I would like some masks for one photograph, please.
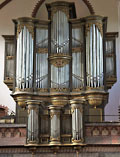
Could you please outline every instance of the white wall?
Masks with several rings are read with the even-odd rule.
[[[3,82],[4,72],[4,40],[1,36],[2,35],[13,35],[14,33],[14,25],[12,21],[12,19],[15,19],[19,17],[26,16],[31,16],[32,11],[37,1],[38,0],[14,0],[11,2],[3,8],[0,11],[0,104],[7,106],[12,110],[15,110],[15,103],[10,94],[11,93],[8,88]]]
[[[118,0],[89,0],[89,1],[92,5],[95,11],[96,15],[99,15],[108,17],[108,29],[107,27],[108,32],[113,32],[118,31]]]
[[[38,0],[14,0],[11,2],[6,6],[0,10],[0,105],[1,104],[8,106],[10,109],[14,110],[15,108],[15,104],[14,100],[10,96],[10,92],[6,85],[3,83],[4,63],[4,40],[1,36],[2,35],[10,35],[14,34],[14,24],[12,23],[12,19],[15,19],[19,17],[26,16],[31,16],[31,14],[35,5]],[[111,32],[119,31],[120,33],[120,28],[118,28],[118,24],[120,24],[120,21],[118,21],[118,10],[119,6],[118,4],[118,0],[89,0],[93,6],[95,11],[97,15],[107,16],[108,18],[108,31]],[[120,78],[120,65],[119,61],[120,57],[119,50],[120,50],[119,46],[119,42],[120,40],[118,38],[117,43],[118,43],[117,50],[117,72],[118,80],[117,82],[112,88],[109,92],[110,92],[110,95],[109,102],[106,107],[105,113],[108,114],[117,114],[118,104],[119,104],[120,82],[119,84]],[[77,1],[81,3],[80,0],[75,0]],[[49,0],[46,1],[49,2]],[[85,5],[84,8],[86,8]]]

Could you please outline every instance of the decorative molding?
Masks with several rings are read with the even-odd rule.
[[[100,154],[97,154],[100,156],[101,154],[102,153],[118,153],[119,155],[120,151],[120,146],[118,145],[102,145],[104,146],[98,145],[93,146],[95,145],[86,146],[86,148],[83,144],[83,146],[79,146],[79,145],[75,147],[69,147],[71,146],[64,148],[66,147],[59,147],[51,146],[51,148],[47,147],[48,146],[41,147],[37,147],[37,150],[36,147],[33,147],[33,149],[35,149],[37,154],[39,153],[43,154],[41,153],[45,153],[46,157],[51,156],[53,155],[51,154],[55,152],[56,151],[60,151],[56,154],[60,153],[63,153],[59,155],[63,156],[67,155],[66,156],[70,155],[71,157],[71,153],[74,153],[75,157],[76,155],[76,151],[77,149],[79,153],[81,153],[86,156],[89,154],[84,154],[82,153],[100,153]],[[13,154],[20,153],[22,155],[26,153],[27,155],[31,156],[32,150],[32,146],[31,148],[29,147],[22,146],[20,147],[1,147],[0,149],[0,153],[5,154],[11,154],[9,153]],[[54,155],[56,156],[58,155]],[[67,154],[64,154],[65,153]]]
[[[12,127],[10,128],[1,128],[0,131],[0,139],[5,138],[9,138],[7,137],[11,138],[15,137],[13,138],[20,137],[18,138],[22,137],[26,137],[26,128],[19,128],[21,127],[17,128]]]
[[[92,25],[95,25],[98,29],[101,34],[102,38],[103,36],[103,27],[102,23],[98,22],[90,22],[92,23],[87,23],[86,26],[86,35],[87,37],[87,33],[90,32],[90,27],[91,29]]]
[[[32,36],[33,40],[34,38],[34,26],[29,24],[18,24],[17,29],[17,38],[18,38],[20,33],[24,28],[25,26],[27,28],[29,32]]]
[[[93,127],[92,125],[90,126],[85,126],[85,129],[86,133],[85,133],[87,137],[89,137],[102,136],[100,137],[108,136],[112,138],[112,136],[120,136],[120,126],[116,126],[115,124],[114,126],[108,125],[107,122],[105,126],[105,124],[103,125],[99,125],[98,127],[95,123]]]
[[[44,2],[46,0],[39,0],[36,4],[34,8],[31,16],[34,17],[36,17],[36,15],[39,9]]]
[[[36,17],[36,15],[38,11],[41,6],[45,1],[46,0],[39,0],[36,4],[32,12],[32,16],[31,14],[32,17]],[[91,14],[95,14],[94,8],[93,7],[89,1],[87,0],[81,0],[84,2],[88,9],[90,13]]]
[[[1,9],[5,6],[10,2],[13,0],[3,0],[5,1],[0,4],[0,9]]]
[[[32,13],[32,17],[36,17],[36,15],[40,7],[44,2],[46,0],[39,0],[36,4],[34,8]],[[89,10],[90,14],[95,14],[94,8],[93,7],[89,1],[87,0],[82,0],[85,4]],[[10,2],[13,0],[5,0],[4,2],[0,4],[0,9],[1,9],[5,6]]]
[[[84,139],[82,137],[80,140],[76,140],[72,138],[72,143],[75,144],[79,143],[77,144],[82,143],[84,142]]]
[[[58,119],[60,119],[60,112],[59,112],[53,111],[55,112],[50,112],[50,116],[51,120],[54,116],[57,116]]]
[[[90,0],[82,0],[88,8],[90,13],[91,14],[95,14],[94,8],[93,7],[89,1]]]
[[[71,109],[71,113],[74,113],[75,109],[77,109],[81,112],[79,113],[83,113],[83,108],[81,106],[77,105],[76,106],[72,106]]]
[[[68,55],[63,53],[54,53],[56,54],[51,54],[49,58],[51,64],[55,66],[56,67],[60,67],[58,68],[63,67],[64,67],[67,63],[68,65],[71,59],[71,56]]]
[[[52,93],[53,92],[61,92],[65,93],[66,92],[70,92],[70,89],[68,88],[50,88],[50,92]]]
[[[79,46],[81,47],[73,47],[72,49],[72,53],[78,53],[83,52],[83,45]]]
[[[38,53],[44,53],[42,54],[47,53],[48,53],[48,48],[42,48],[38,47],[36,51]]]

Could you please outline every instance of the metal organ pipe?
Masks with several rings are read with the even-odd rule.
[[[72,86],[73,89],[80,88],[84,87],[84,79],[83,74],[84,76],[83,65],[83,49],[82,51],[83,45],[83,33],[82,29],[83,31],[82,27],[78,27],[80,28],[73,28],[72,31],[72,46],[73,50],[72,55],[72,84],[73,88]]]
[[[48,86],[47,87],[48,73],[48,50],[47,52],[48,44],[48,29],[46,28],[44,28],[40,26],[36,29],[36,49],[37,47],[36,56],[36,88],[39,89],[47,88]]]
[[[99,41],[100,43],[99,33],[98,29],[96,29],[97,33],[97,68],[98,66],[97,73],[98,77],[97,84],[98,82],[98,87],[100,87],[100,62],[99,58],[100,54],[100,46]]]
[[[26,88],[32,88],[33,76],[33,38],[26,25],[22,26],[19,24],[21,28],[21,30],[19,34],[18,33],[17,44],[17,51],[16,66],[17,66],[16,71],[16,87],[20,89],[24,89],[23,90]]]
[[[68,19],[65,13],[59,10],[53,15],[53,16],[51,28],[51,54],[55,53],[57,54],[61,53],[66,54],[64,53],[69,53],[69,26]],[[68,88],[69,76],[69,65],[66,65],[62,67],[56,67],[53,65],[51,65],[51,88]]]
[[[101,32],[100,31],[100,30],[97,25],[93,23],[93,24],[90,25],[90,28],[88,32],[87,31],[86,42],[86,64],[87,80],[87,86],[90,87],[95,88],[104,86],[103,85],[103,46],[102,41],[103,41]],[[102,23],[101,24],[102,26]]]
[[[51,31],[51,41],[52,41],[51,45],[52,49],[51,47],[51,53],[68,53],[69,51],[69,26],[67,17],[64,12],[58,10],[53,16]]]

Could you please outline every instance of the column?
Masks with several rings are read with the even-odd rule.
[[[83,106],[81,102],[79,101],[71,101],[71,106],[72,120],[72,143],[75,144],[83,143],[84,139],[83,138]]]
[[[27,133],[27,144],[32,144],[30,145],[34,144],[38,144],[39,142],[39,106],[40,102],[33,100],[28,100],[27,102],[28,118]]]
[[[50,111],[50,117],[51,123],[50,130],[51,128],[50,135],[50,144],[53,145],[60,144],[60,116],[61,108],[57,106],[51,106],[49,107]]]

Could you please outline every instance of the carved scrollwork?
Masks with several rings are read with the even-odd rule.
[[[71,90],[68,88],[52,88],[51,87],[50,92],[69,92]]]
[[[89,90],[94,90],[92,89],[97,90],[103,90],[104,88],[104,86],[98,87],[88,87],[87,85],[86,89]]]
[[[83,46],[79,47],[73,47],[72,50],[73,53],[82,52],[83,52]]]
[[[58,119],[60,119],[60,112],[51,112],[50,115],[51,120],[54,116],[57,116]]]
[[[83,109],[79,106],[73,106],[71,109],[71,113],[72,113],[76,110],[74,109],[78,109],[81,113],[83,113]]]
[[[56,67],[64,67],[67,63],[68,65],[71,59],[71,56],[68,55],[63,53],[58,53],[56,54],[51,54],[51,57],[50,55],[49,59],[52,65],[54,65]]]
[[[14,59],[14,56],[6,56],[6,59],[9,60]]]
[[[53,141],[60,141],[60,137],[55,138],[51,137],[50,136],[50,140]]]
[[[43,93],[47,93],[48,91],[48,89],[46,88],[37,88],[37,90],[36,88],[37,92]]]
[[[91,23],[86,23],[86,37],[89,31],[90,33],[90,29],[93,24],[95,24],[95,25],[98,29],[101,34],[102,37],[103,35],[103,27],[102,23],[98,22],[89,22]]]
[[[79,88],[74,88],[73,87],[72,92],[81,92],[84,88],[85,87],[81,87]]]
[[[40,143],[39,142],[39,138],[36,138],[36,140],[32,141],[28,138],[27,139],[27,144],[32,145]]]
[[[82,137],[80,140],[76,140],[72,138],[72,143],[83,143],[84,141],[84,139]]]
[[[48,48],[37,48],[36,52],[37,50],[37,53],[48,53]]]
[[[25,26],[27,28],[30,34],[31,34],[33,39],[34,39],[34,29],[33,25],[25,24],[18,24],[17,27],[17,39],[20,33],[24,28]]]
[[[37,115],[39,112],[39,108],[35,106],[31,106],[29,107],[28,108],[28,114],[30,114],[30,111],[33,110],[36,112]]]

